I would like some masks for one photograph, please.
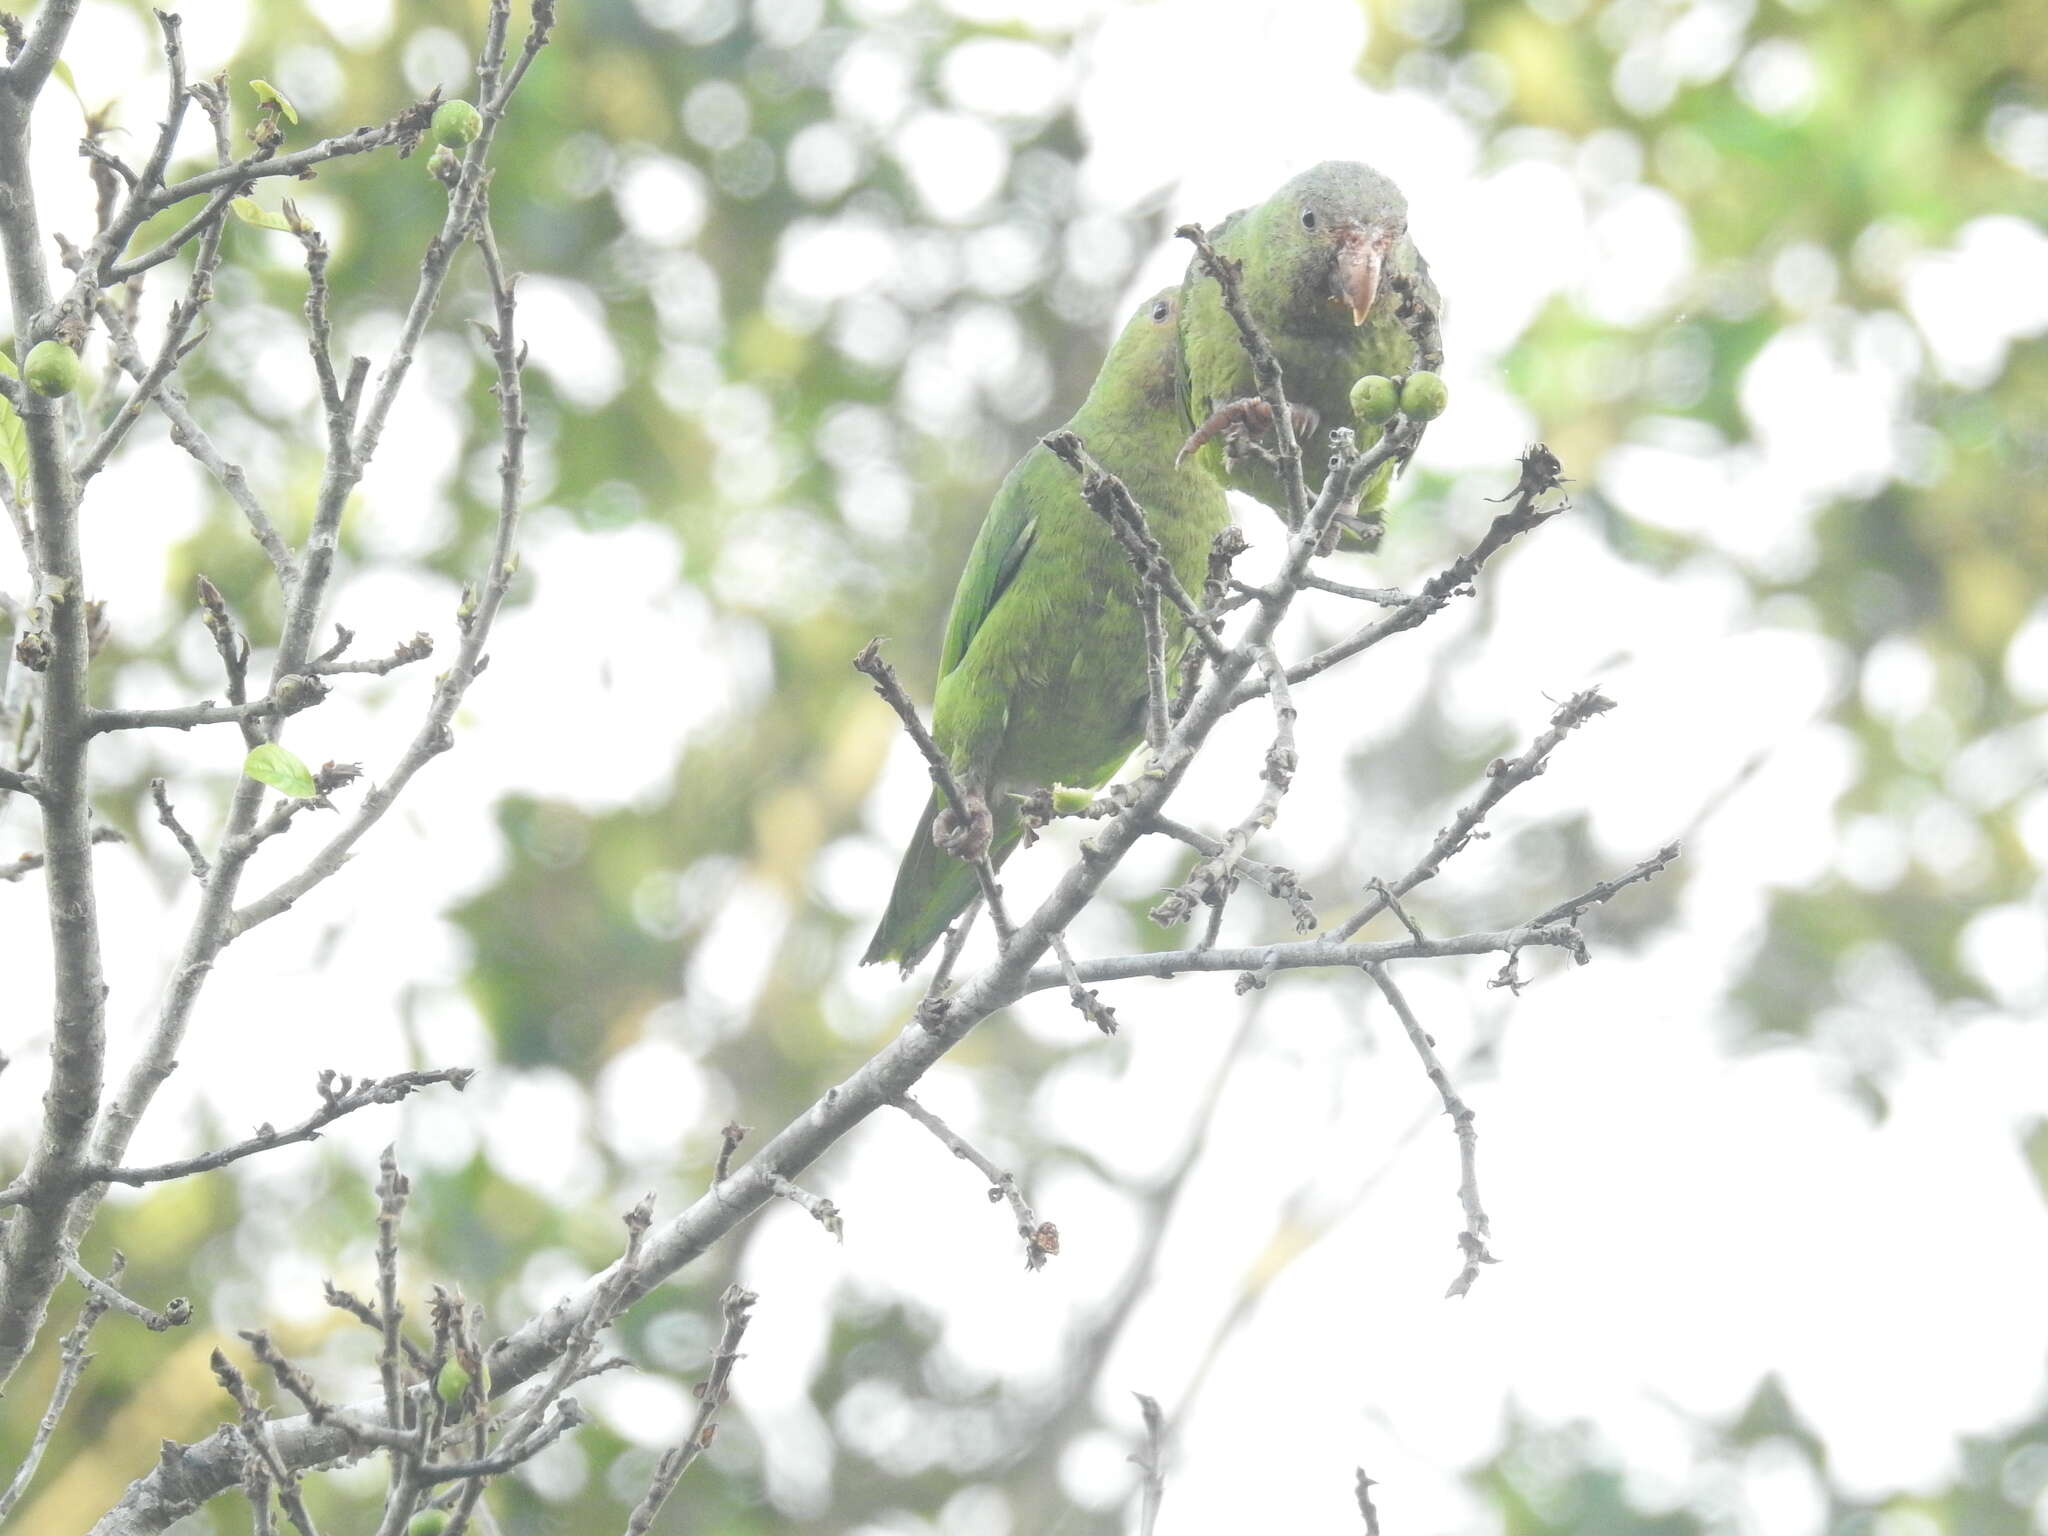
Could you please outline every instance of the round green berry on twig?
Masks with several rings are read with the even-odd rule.
[[[1400,408],[1400,396],[1398,388],[1392,379],[1378,375],[1369,375],[1356,380],[1350,392],[1350,403],[1354,414],[1361,423],[1372,425],[1381,424],[1391,419]]]
[[[476,139],[482,128],[481,114],[473,104],[461,99],[453,99],[444,102],[437,108],[431,122],[431,134],[437,144],[457,149],[465,147]]]
[[[1411,419],[1417,421],[1430,421],[1442,414],[1447,404],[1447,389],[1441,377],[1434,372],[1419,371],[1406,376],[1400,387],[1400,409]]]
[[[71,394],[82,383],[83,371],[77,354],[61,341],[50,339],[39,343],[30,351],[23,367],[23,375],[31,388],[45,397],[57,398]]]

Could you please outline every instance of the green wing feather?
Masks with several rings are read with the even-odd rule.
[[[1035,538],[1037,520],[1025,495],[1021,464],[1005,481],[978,534],[956,590],[943,641],[939,671],[941,678],[955,669],[1000,598],[1011,585]]]

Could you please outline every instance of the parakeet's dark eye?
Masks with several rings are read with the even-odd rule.
[[[1170,306],[1168,301],[1162,299],[1155,303],[1151,311],[1151,318],[1155,323],[1162,322],[1167,318],[1170,312]]]
[[[1317,218],[1314,210],[1305,207],[1300,213],[1300,221],[1303,228],[1312,231],[1317,227]]]

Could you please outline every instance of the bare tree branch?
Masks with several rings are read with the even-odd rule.
[[[6,1488],[0,1491],[0,1523],[5,1521],[32,1482],[48,1444],[85,1369],[94,1357],[85,1350],[92,1328],[112,1303],[97,1290],[89,1287],[87,1299],[73,1328],[65,1335],[59,1350],[59,1371],[46,1408],[30,1443]],[[109,1274],[109,1285],[117,1284],[124,1266],[118,1253]]]
[[[328,693],[328,686],[310,673],[298,673],[281,678],[269,697],[237,704],[219,705],[210,700],[193,705],[154,709],[94,709],[88,716],[89,728],[96,733],[121,730],[166,729],[186,731],[202,725],[224,723],[239,724],[281,718],[318,704]]]
[[[187,859],[194,877],[204,883],[210,874],[210,863],[192,835],[180,822],[168,798],[166,782],[162,777],[152,778],[150,785],[152,798],[157,808],[159,823],[170,832]]]
[[[173,305],[157,357],[137,381],[133,390],[79,461],[75,473],[81,485],[90,480],[105,464],[201,338],[188,343],[187,337],[212,295],[212,281],[219,262],[226,212],[224,208],[214,212],[209,223],[199,230],[199,246],[184,296]],[[182,87],[182,66],[173,70],[174,87]],[[175,37],[176,17],[164,19],[171,36]]]
[[[74,1257],[67,1255],[64,1261],[65,1271],[103,1305],[139,1320],[150,1332],[161,1332],[185,1325],[193,1316],[192,1304],[185,1297],[174,1297],[160,1312],[132,1299],[111,1282],[95,1276]],[[124,1266],[125,1260],[117,1252],[112,1270],[117,1275]]]
[[[1146,1394],[1133,1393],[1140,1407],[1145,1429],[1144,1445],[1127,1459],[1139,1468],[1142,1476],[1139,1536],[1153,1536],[1164,1492],[1164,1470],[1166,1422],[1158,1401]]]
[[[54,962],[50,1066],[41,1122],[22,1177],[35,1194],[8,1224],[0,1246],[0,1390],[11,1378],[39,1333],[67,1253],[68,1203],[42,1192],[68,1186],[87,1157],[104,1075],[104,983],[92,865],[87,674],[91,648],[68,428],[59,401],[23,392],[18,413],[28,440],[34,514],[35,611],[48,644],[41,661],[39,805]],[[76,0],[45,0],[26,47],[0,77],[0,233],[17,349],[53,336],[55,327],[28,142],[31,108],[63,45],[76,10]]]
[[[880,658],[880,638],[871,641],[855,658],[854,667],[873,681],[876,692],[888,702],[925,759],[931,777],[956,817],[965,822],[969,814],[969,799],[946,756],[923,723],[890,664]],[[1000,947],[1009,945],[1014,926],[1006,910],[992,864],[986,851],[969,861],[981,886],[981,899],[988,912]]]
[[[1287,524],[1296,530],[1309,519],[1310,505],[1292,413],[1285,398],[1280,363],[1244,301],[1241,288],[1242,264],[1218,255],[1201,225],[1190,223],[1175,229],[1176,237],[1189,241],[1195,248],[1200,266],[1218,285],[1224,307],[1236,327],[1252,367],[1259,394],[1272,415],[1279,474],[1287,496]]]
[[[1476,1173],[1476,1117],[1456,1091],[1435,1053],[1433,1039],[1421,1026],[1406,999],[1381,964],[1369,964],[1365,970],[1393,1008],[1453,1122],[1459,1148],[1461,1175],[1458,1192],[1466,1223],[1457,1240],[1466,1262],[1446,1292],[1446,1298],[1466,1295],[1479,1274],[1479,1265],[1497,1262],[1488,1247],[1490,1222],[1480,1201]]]
[[[1355,1498],[1363,1520],[1365,1536],[1379,1536],[1379,1520],[1377,1511],[1369,1490],[1377,1483],[1360,1467],[1355,1470]]]
[[[1283,866],[1266,864],[1239,852],[1233,862],[1233,874],[1248,880],[1275,900],[1287,905],[1298,932],[1305,933],[1316,928],[1318,920],[1311,905],[1312,893],[1300,885],[1294,871]],[[1215,858],[1225,853],[1225,843],[1205,833],[1164,816],[1154,818],[1153,830],[1183,843],[1209,858]]]
[[[834,1202],[800,1187],[779,1173],[770,1173],[767,1177],[770,1192],[797,1205],[805,1211],[838,1242],[844,1242],[843,1216]]]
[[[0,882],[15,882],[36,871],[45,867],[46,859],[42,853],[28,852],[11,861],[0,863]],[[94,846],[113,843],[122,843],[127,840],[118,829],[95,823],[93,827],[90,840]]]
[[[1235,885],[1238,869],[1246,849],[1258,831],[1271,829],[1277,818],[1280,802],[1290,787],[1298,762],[1294,725],[1296,713],[1284,671],[1271,647],[1262,647],[1256,659],[1269,687],[1275,719],[1275,734],[1261,774],[1262,787],[1253,809],[1228,832],[1216,854],[1198,864],[1187,879],[1152,908],[1150,918],[1164,928],[1184,923],[1203,902],[1212,901],[1218,913]]]
[[[222,488],[241,513],[252,534],[266,554],[282,586],[288,590],[297,581],[297,561],[240,466],[227,461],[191,412],[185,395],[172,379],[167,379],[148,397],[169,423],[171,442],[185,450]],[[129,323],[109,300],[100,298],[96,311],[105,327],[118,364],[139,382],[147,377],[150,365],[144,361]]]
[[[914,1097],[907,1094],[897,1101],[897,1107],[933,1133],[957,1157],[970,1163],[986,1177],[990,1201],[1007,1200],[1015,1219],[1018,1234],[1025,1244],[1025,1264],[1028,1271],[1041,1270],[1049,1258],[1058,1255],[1060,1248],[1058,1228],[1053,1222],[1040,1220],[1022,1193],[1013,1174],[998,1167]]]
[[[1682,851],[1680,842],[1672,842],[1619,876],[1598,883],[1586,891],[1539,914],[1532,922],[1539,925],[1560,921],[1576,922],[1591,907],[1604,903],[1630,885],[1651,879],[1677,859]]]
[[[24,111],[42,89],[59,57],[79,7],[79,0],[43,0],[25,45],[0,74],[0,85]]]
[[[1468,846],[1481,822],[1512,790],[1545,772],[1551,754],[1575,728],[1615,707],[1596,687],[1576,694],[1553,712],[1549,729],[1537,737],[1519,758],[1494,760],[1487,770],[1487,785],[1475,799],[1460,810],[1438,834],[1421,860],[1391,886],[1381,883],[1380,893],[1335,928],[1335,938],[1349,938],[1391,905],[1394,900],[1438,874],[1445,862]],[[1543,926],[1566,914],[1555,909],[1532,921],[1530,926]]]
[[[648,1491],[633,1510],[625,1528],[625,1536],[646,1536],[671,1492],[697,1456],[710,1447],[716,1432],[718,1411],[729,1398],[729,1382],[734,1366],[741,1357],[738,1349],[758,1296],[736,1284],[728,1287],[721,1299],[723,1330],[713,1353],[709,1377],[695,1389],[700,1404],[694,1422],[682,1441],[662,1455]]]
[[[1171,604],[1213,662],[1226,651],[1213,623],[1177,579],[1135,498],[1117,477],[1107,472],[1091,457],[1077,434],[1062,430],[1043,439],[1045,445],[1081,477],[1081,495],[1109,527],[1135,568],[1143,585]]]

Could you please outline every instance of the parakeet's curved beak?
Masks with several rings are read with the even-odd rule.
[[[1374,303],[1381,278],[1386,242],[1367,229],[1351,226],[1338,231],[1331,301],[1348,306],[1355,326],[1363,325]]]

